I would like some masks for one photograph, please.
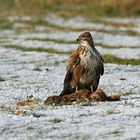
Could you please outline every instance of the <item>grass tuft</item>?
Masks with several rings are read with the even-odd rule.
[[[44,42],[51,41],[56,43],[65,44],[75,44],[78,42],[74,41],[68,41],[63,39],[59,39],[47,38],[30,38],[26,40],[28,40],[35,41],[33,40],[42,41],[46,41]],[[117,46],[113,46],[104,44],[99,42],[100,43],[95,43],[95,46],[101,46],[103,48],[113,49],[126,48],[139,48],[139,46],[120,46],[122,45]]]
[[[0,20],[0,30],[7,29],[12,29],[13,27],[13,23],[12,23],[8,21],[3,19],[4,20]]]
[[[14,114],[14,112],[13,108],[5,106],[0,104],[0,109],[2,112],[6,112]]]
[[[32,40],[43,41],[47,41],[45,42],[51,41],[56,43],[65,44],[73,44],[77,42],[75,41],[69,41],[61,39],[57,39],[49,38],[31,38],[26,40]]]
[[[73,52],[71,51],[60,51],[50,48],[36,48],[28,47],[28,48],[23,46],[13,45],[7,45],[2,47],[8,48],[17,49],[17,50],[26,51],[30,51],[41,52],[45,52],[55,54],[69,54]]]
[[[116,46],[107,45],[100,42],[99,43],[95,43],[95,48],[97,46],[101,46],[103,48],[113,49],[126,48],[130,48],[134,49],[135,48],[139,48],[139,46],[124,46],[120,45]]]
[[[1,76],[0,78],[0,82],[4,82],[5,80],[5,78],[4,80]]]
[[[51,120],[50,121],[50,122],[57,123],[63,122],[64,120],[59,118],[55,118]]]
[[[11,14],[11,13],[15,14],[26,15],[34,15],[39,17],[39,16],[48,14],[49,13],[55,13],[60,16],[67,18],[73,17],[79,15],[83,15],[84,17],[88,17],[91,19],[96,17],[105,16],[111,17],[114,16],[122,16],[120,17],[128,16],[126,17],[133,16],[140,16],[140,1],[138,0],[115,0],[117,1],[111,0],[98,0],[100,1],[94,0],[87,0],[86,2],[83,0],[75,0],[77,1],[69,0],[29,0],[31,1],[25,0],[4,0],[6,1],[0,0],[0,10],[1,14],[5,13],[7,14]]]
[[[133,65],[140,65],[140,59],[122,59],[112,55],[103,55],[103,60],[104,58],[105,63],[110,63],[121,64],[130,65],[128,64]]]
[[[100,23],[108,26],[109,25],[110,25],[116,28],[117,29],[111,30],[101,29],[84,27],[80,28],[82,27],[79,28],[77,27],[66,26],[54,24],[52,24],[42,20],[43,19],[39,19],[35,21],[28,21],[24,22],[24,23],[32,25],[32,27],[36,27],[34,26],[39,25],[45,26],[58,30],[63,31],[61,30],[66,31],[82,32],[83,32],[88,30],[93,31],[104,33],[106,33],[114,35],[119,34],[123,34],[131,36],[139,36],[140,34],[140,33],[136,32],[137,31],[129,30],[129,29],[125,31],[122,31],[118,30],[120,26],[121,27],[132,27],[135,25],[132,23],[117,23],[109,21],[105,21],[100,19],[95,18],[97,19],[90,19],[87,21],[91,22],[93,22],[91,21],[98,23],[96,24]],[[86,17],[85,19],[87,19]]]

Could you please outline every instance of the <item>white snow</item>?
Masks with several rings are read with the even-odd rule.
[[[78,44],[65,44],[48,41],[27,40],[27,39],[38,38],[44,38],[61,39],[73,41],[82,32],[67,32],[63,31],[59,32],[55,31],[44,33],[45,32],[33,33],[17,32],[14,30],[8,30],[0,31],[0,78],[2,78],[6,81],[0,81],[0,139],[3,140],[8,139],[13,140],[34,139],[41,140],[52,139],[56,140],[77,139],[83,140],[88,139],[92,140],[97,139],[116,140],[121,139],[125,140],[130,139],[140,139],[140,79],[140,65],[135,66],[129,65],[105,64],[105,73],[101,77],[99,85],[108,95],[116,94],[117,93],[122,95],[120,101],[116,102],[94,102],[89,106],[76,105],[66,106],[60,106],[56,107],[52,106],[46,107],[43,104],[44,100],[49,96],[54,95],[59,95],[63,86],[63,82],[66,71],[66,65],[65,63],[69,56],[64,54],[51,54],[43,52],[26,52],[14,49],[10,49],[4,48],[4,45],[18,45],[26,47],[35,47],[51,48],[62,51],[68,51],[75,50]],[[95,42],[101,42],[110,45],[126,45],[126,48],[119,48],[109,49],[96,46],[101,54],[109,54],[117,56],[121,58],[132,58],[139,59],[140,57],[139,48],[128,48],[131,46],[140,46],[139,36],[135,37],[123,35],[113,35],[96,32],[92,32]],[[33,95],[39,103],[34,106],[26,107],[20,107],[16,106],[16,101],[24,101],[28,95]],[[18,20],[30,20],[29,16],[25,18],[18,18],[8,19],[16,22]],[[24,116],[17,116],[16,111],[25,111],[28,113]],[[67,22],[72,26],[73,22],[69,21]],[[75,22],[78,20],[83,21],[79,17]]]

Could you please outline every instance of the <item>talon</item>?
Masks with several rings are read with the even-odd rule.
[[[92,85],[91,88],[91,92],[94,92],[93,89]]]
[[[78,87],[76,85],[76,92],[78,92]]]

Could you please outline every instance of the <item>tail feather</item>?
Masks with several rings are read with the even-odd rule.
[[[73,93],[73,90],[70,88],[68,88],[64,87],[64,88],[60,94],[61,96],[66,95]]]

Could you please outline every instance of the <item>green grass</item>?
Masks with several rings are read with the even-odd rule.
[[[7,20],[3,19],[1,20],[0,18],[0,30],[5,29],[12,29],[13,27],[13,23],[12,23]]]
[[[43,41],[47,41],[45,42],[50,41],[57,43],[64,44],[72,44],[76,43],[76,39],[75,41],[71,41],[60,39],[46,38],[31,38],[26,40],[32,40]]]
[[[85,28],[84,27],[82,28],[74,27],[59,25],[51,24],[47,22],[42,20],[43,19],[38,19],[35,21],[29,21],[23,22],[30,25],[33,27],[37,26],[37,25],[41,26],[45,26],[55,29],[59,31],[68,31],[81,32],[79,31],[83,32],[88,30],[93,31],[104,33],[106,33],[114,35],[119,34],[123,34],[131,36],[139,36],[140,34],[138,32],[130,30],[129,29],[125,31],[122,31],[116,30],[120,27],[127,27],[134,26],[134,24],[128,23],[115,23],[102,21],[99,19],[94,19],[93,22],[99,24],[97,23],[101,23],[105,25],[111,25],[117,28],[113,30],[100,29],[92,28],[87,28],[89,27]],[[89,22],[91,22],[90,20]]]
[[[128,36],[140,36],[140,33],[136,32],[132,30],[126,30],[128,31],[124,31],[125,34],[126,32]]]
[[[74,41],[70,41],[62,39],[58,39],[48,38],[30,38],[26,40],[30,40],[35,41],[33,40],[42,41],[46,41],[44,42],[51,41],[56,43],[65,44],[75,44],[78,42]],[[108,45],[101,43],[95,43],[95,48],[97,46],[101,46],[103,48],[113,49],[126,48],[139,48],[139,46],[124,46],[118,45],[120,46],[114,46]]]
[[[58,31],[70,31],[79,32],[83,32],[88,30],[93,31],[104,33],[106,33],[114,35],[120,34],[132,36],[140,36],[140,33],[136,32],[137,31],[129,30],[129,29],[125,31],[121,31],[117,30],[118,29],[117,28],[122,27],[123,27],[123,23],[121,27],[121,24],[119,24],[118,23],[119,27],[116,27],[116,29],[112,30],[101,29],[91,28],[86,27],[88,28],[69,27],[71,26],[63,27],[65,26],[51,24],[40,19],[35,20],[37,21],[23,21],[20,23],[24,23],[30,25],[28,28],[21,28],[23,29],[22,30],[34,31],[35,27],[38,26],[44,26],[52,28]],[[14,23],[7,20],[8,19],[2,19],[4,20],[0,20],[0,30],[5,29],[12,29],[14,24]],[[21,30],[22,29],[19,29],[17,30]],[[103,24],[105,23],[103,22],[102,22]],[[105,24],[106,26],[106,21]],[[116,24],[112,24],[115,25],[116,25]],[[97,21],[99,21],[98,19]],[[94,22],[96,22],[95,20]],[[98,25],[98,22],[97,23]]]
[[[38,66],[33,69],[36,71],[42,71],[39,66]]]
[[[53,54],[67,54],[69,55],[73,52],[71,51],[60,51],[50,48],[29,48],[21,46],[11,45],[7,46],[9,45],[5,46],[2,47],[15,49],[19,50],[24,51],[32,51],[41,52],[45,52]],[[127,64],[134,65],[140,65],[140,59],[125,59],[119,58],[115,56],[111,55],[102,55],[105,62],[105,63],[109,63],[122,64],[129,65]]]
[[[124,135],[124,131],[120,129],[121,130],[116,130],[118,129],[115,130],[111,132],[107,132],[101,135],[102,137],[102,139],[108,138],[110,136],[115,137],[119,136],[123,136]]]
[[[116,27],[134,27],[135,25],[135,23],[131,22],[132,21],[128,22],[124,23],[125,22],[114,22],[110,20],[111,21],[104,20],[104,18],[102,19],[103,18],[99,18],[95,19],[90,19],[89,21],[100,23],[107,25],[113,26]]]
[[[131,49],[135,48],[139,48],[139,46],[124,46],[120,45],[116,46],[107,45],[102,43],[95,43],[95,48],[97,46],[101,46],[103,48],[113,49],[126,48],[133,48]]]
[[[51,120],[50,121],[50,122],[57,123],[64,122],[64,120],[59,118],[55,118]]]
[[[5,112],[6,112],[14,114],[14,110],[10,107],[6,107],[6,106],[0,104],[0,111]]]
[[[25,47],[16,45],[9,45],[5,46],[2,47],[6,48],[10,48],[19,50],[24,51],[32,51],[41,52],[45,52],[55,54],[69,54],[72,52],[70,51],[60,51],[50,48],[35,48],[27,47],[29,48]]]
[[[5,78],[4,80],[1,76],[0,78],[0,82],[6,81],[5,80]]]
[[[19,21],[24,24],[24,23],[30,25],[27,29],[25,27],[24,30],[29,30],[33,31],[34,29],[37,25],[40,26],[45,26],[55,29],[59,31],[70,31],[79,32],[79,31],[83,32],[88,30],[93,31],[105,33],[116,35],[117,34],[123,34],[131,36],[140,36],[140,33],[137,32],[132,30],[121,31],[117,30],[117,28],[122,27],[127,27],[134,26],[134,23],[115,23],[110,21],[110,22],[99,19],[100,18],[91,19],[91,21],[89,20],[90,23],[93,19],[93,21],[98,24],[99,23],[101,23],[105,25],[110,25],[116,27],[116,29],[112,30],[101,29],[91,28],[86,27],[88,28],[69,27],[71,26],[64,27],[63,25],[57,25],[51,24],[45,21],[43,21],[43,17],[36,17],[36,20],[28,21]],[[3,17],[0,17],[0,29],[11,29],[13,28],[14,22],[12,22],[7,19]],[[22,29],[23,31],[23,28]]]
[[[1,15],[5,14],[6,15],[16,14],[23,15],[29,15],[40,16],[45,15],[49,13],[55,13],[66,18],[75,17],[73,16],[81,15],[88,18],[92,19],[96,17],[105,16],[111,17],[114,16],[123,16],[121,17],[128,16],[126,17],[135,16],[140,16],[140,1],[138,0],[112,0],[89,0],[85,2],[85,0],[74,0],[76,1],[70,0],[29,0],[31,1],[25,0],[0,0],[0,9]]]
[[[120,64],[124,64],[129,65],[127,64],[134,65],[140,65],[140,59],[122,59],[112,55],[103,55],[103,60],[104,58],[105,63],[111,63]]]
[[[131,91],[129,92],[130,91],[123,93],[123,96],[128,96],[133,94]]]
[[[25,21],[21,23],[25,23],[31,25],[33,27],[38,26],[36,25],[43,26],[44,26],[52,28],[56,30],[60,31],[64,30],[62,31],[83,31],[88,29],[86,28],[79,28],[69,27],[71,26],[67,27],[62,25],[61,27],[61,25],[57,25],[46,22],[48,21],[43,21],[43,20],[39,18],[39,20],[37,17],[36,21]]]
[[[88,30],[93,31],[104,33],[106,33],[114,35],[119,34],[123,34],[131,36],[140,36],[140,33],[136,32],[137,31],[129,30],[129,29],[125,31],[116,30],[120,28],[118,27],[128,27],[132,26],[131,27],[135,25],[132,23],[113,23],[110,21],[111,22],[106,22],[102,20],[98,19],[94,19],[93,22],[98,24],[99,23],[106,25],[110,25],[116,28],[113,30],[100,29],[92,28],[88,28],[88,27],[86,28],[82,27],[84,28],[79,27],[81,28],[68,26],[59,25],[51,24],[47,22],[42,20],[43,19],[38,19],[35,21],[29,21],[23,22],[30,25],[33,27],[37,26],[37,25],[41,26],[45,26],[55,29],[59,31],[68,31],[81,32],[79,31],[83,32]],[[90,20],[89,22],[91,22]]]

